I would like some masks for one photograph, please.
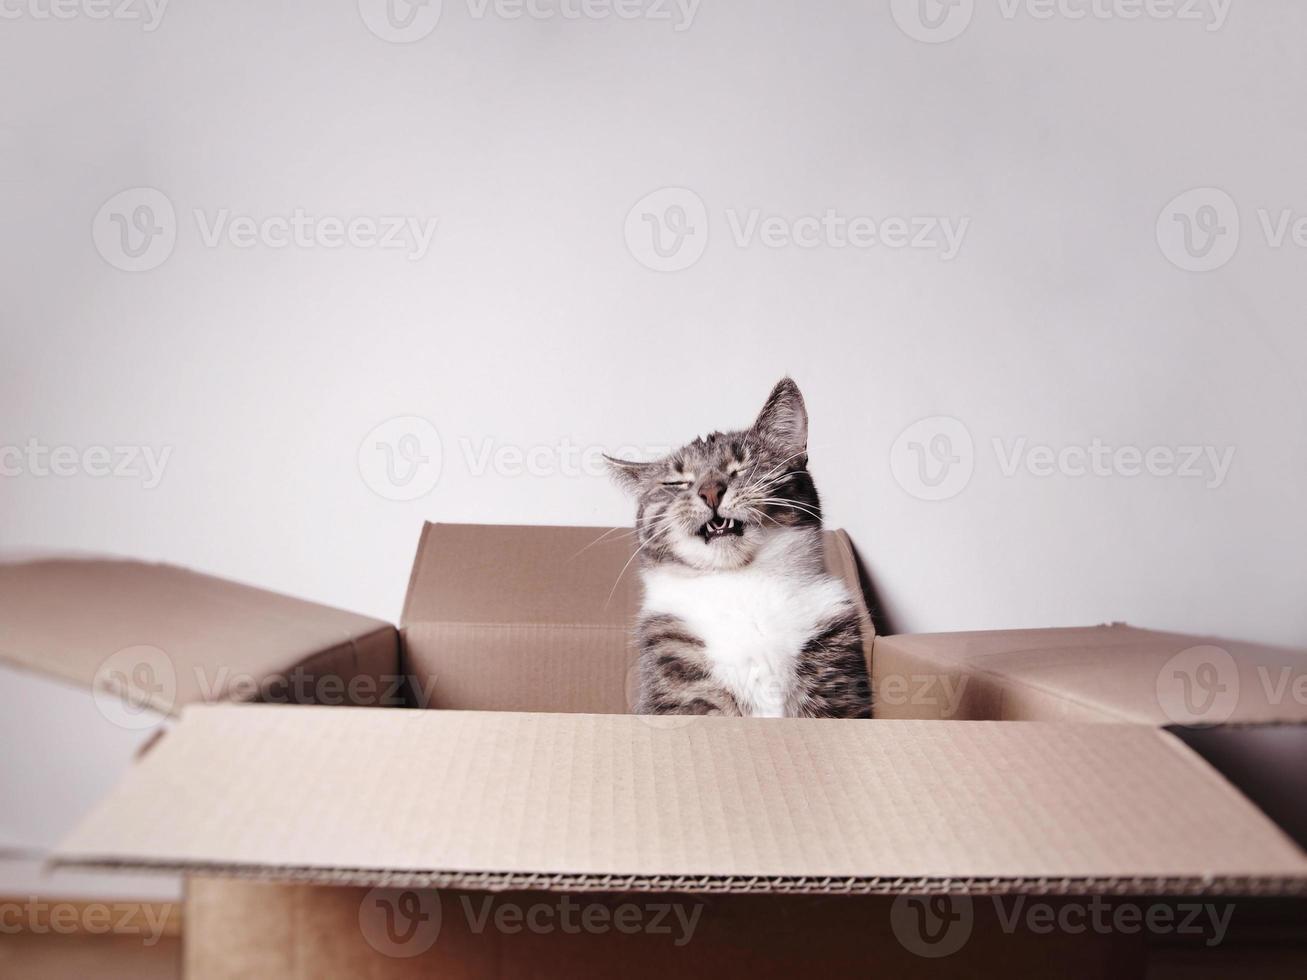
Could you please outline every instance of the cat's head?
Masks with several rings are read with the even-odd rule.
[[[797,528],[817,532],[821,526],[819,497],[807,469],[807,412],[798,386],[787,376],[776,385],[753,425],[744,431],[710,433],[657,460],[644,463],[607,458],[616,480],[638,500],[636,530],[644,562],[672,562],[700,570],[734,569],[749,565],[768,541]]]

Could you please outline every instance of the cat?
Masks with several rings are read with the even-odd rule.
[[[843,582],[825,571],[820,500],[807,466],[808,415],[799,387],[787,376],[776,385],[750,429],[704,436],[657,461],[637,462],[606,457],[613,477],[637,499],[636,538],[644,594],[636,628],[639,680],[636,713],[777,717],[870,718],[873,704],[858,612]]]

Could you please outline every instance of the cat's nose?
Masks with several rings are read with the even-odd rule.
[[[719,480],[705,482],[699,489],[699,496],[715,513],[726,490],[726,483]]]

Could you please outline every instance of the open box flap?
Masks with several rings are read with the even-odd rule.
[[[878,717],[1037,721],[1107,721],[1163,725],[1244,724],[1307,721],[1307,701],[1299,695],[1307,672],[1307,652],[1222,639],[1159,632],[1115,624],[1095,627],[946,633],[878,637],[874,648],[873,677],[878,693]]]
[[[402,618],[405,666],[421,706],[449,709],[626,713],[633,703],[635,654],[630,638],[638,610],[640,587],[633,530],[622,528],[426,524],[417,552]],[[859,609],[868,656],[874,633],[859,578],[856,560],[848,535],[839,530],[823,532],[828,570],[845,582]]]
[[[361,710],[345,712],[313,707],[224,705],[188,707],[178,727],[92,812],[56,853],[58,864],[178,870],[330,883],[733,891],[984,890],[1294,892],[1307,886],[1307,856],[1214,770],[1167,733],[1148,726],[674,718],[570,714]]]
[[[83,687],[103,688],[116,683],[119,694],[165,715],[195,701],[247,698],[297,666],[337,677],[396,672],[397,642],[394,627],[382,621],[163,564],[103,559],[58,559],[0,565],[0,659]]]

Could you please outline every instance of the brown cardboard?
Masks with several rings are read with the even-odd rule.
[[[1138,713],[1137,683],[1095,673],[1096,648],[1125,676],[1144,631],[1045,631],[1015,651],[1006,633],[949,660],[915,637],[876,642],[872,662],[886,719],[885,682],[906,671],[971,678],[971,658],[1014,653],[1092,675],[1091,696],[1068,700],[1036,663],[967,682],[956,717],[1018,717],[1040,711],[1057,723],[631,717],[629,629],[639,596],[629,535],[586,528],[499,528],[428,525],[417,552],[404,613],[402,662],[425,706],[477,710],[416,711],[196,704],[61,846],[55,863],[73,867],[186,872],[189,879],[188,976],[413,976],[664,975],[672,970],[757,977],[820,970],[836,975],[880,969],[896,975],[1042,975],[1049,957],[1093,975],[1142,975],[1139,944],[1122,936],[996,936],[978,919],[976,943],[947,962],[907,956],[888,938],[886,896],[1307,894],[1307,856],[1209,764]],[[304,654],[301,630],[281,625],[281,599],[260,593],[224,604],[229,582],[203,597],[158,602],[144,585],[96,607],[99,581],[55,608],[49,580],[18,613],[29,665],[85,681],[100,617],[117,643],[172,646],[186,667],[230,664],[233,635],[248,672]],[[441,899],[583,895],[610,906],[640,896],[692,896],[715,910],[700,941],[683,953],[642,936],[476,935],[447,922],[439,943],[410,960],[361,941],[360,910],[372,888],[440,889]],[[828,562],[860,598],[856,563],[845,535],[827,534]],[[393,638],[383,623],[364,635],[330,617],[351,636],[318,654],[351,657],[359,635]],[[70,637],[46,627],[65,615],[82,622]],[[224,632],[249,612],[265,626]],[[1148,724],[1103,724],[1131,717]]]
[[[419,706],[449,709],[628,713],[634,701],[635,651],[630,640],[640,594],[633,533],[628,529],[427,524],[418,547],[402,620],[405,673],[411,677]],[[826,531],[825,540],[828,570],[845,581],[859,607],[868,655],[874,635],[849,538],[843,531]]]
[[[58,849],[58,864],[263,876],[276,880],[360,885],[677,891],[894,892],[945,887],[977,893],[1035,888],[1072,893],[1130,890],[1300,892],[1307,886],[1307,858],[1274,824],[1172,735],[1148,726],[709,718],[657,720],[626,715],[360,710],[341,712],[319,707],[226,705],[188,707],[178,725]]]
[[[163,564],[116,560],[49,560],[0,565],[0,659],[86,687],[104,687],[115,664],[130,682],[136,665],[145,664],[156,683],[130,692],[163,715],[174,713],[183,705],[208,700],[296,700],[305,691],[310,701],[322,693],[329,699],[357,678],[380,679],[397,671],[397,637],[394,627],[374,619]]]
[[[1048,977],[1053,963],[1060,978],[1142,977],[1147,951],[1144,937],[1086,931],[1007,932],[993,903],[974,902],[962,948],[941,959],[919,956],[898,937],[893,899],[883,896],[644,895],[441,892],[270,884],[199,876],[190,880],[187,903],[186,975],[191,980],[244,980],[250,976],[311,980],[332,976],[378,980],[425,977],[515,980],[545,977],[701,977],[787,980],[796,976],[925,978]],[[385,922],[385,910],[406,902],[429,920]]]
[[[1159,725],[1287,722],[1307,720],[1307,652],[1213,638],[1157,632],[1116,624],[1099,627],[950,633],[877,637],[873,648],[872,669],[877,718],[1028,721],[1108,721]],[[1205,682],[1213,693],[1209,699],[1197,686]],[[1186,701],[1186,684],[1192,693],[1193,701]]]

